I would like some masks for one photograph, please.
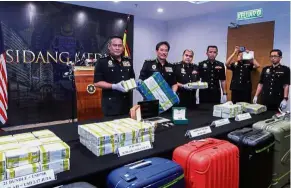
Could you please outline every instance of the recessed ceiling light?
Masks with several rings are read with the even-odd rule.
[[[115,3],[121,2],[119,1],[112,1]]]
[[[203,4],[211,1],[187,1],[194,4]]]
[[[162,13],[164,10],[162,8],[158,8],[157,11],[157,12]]]

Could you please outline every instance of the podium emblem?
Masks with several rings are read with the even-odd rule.
[[[87,92],[90,94],[94,94],[96,91],[96,89],[94,85],[93,84],[89,84],[87,87]]]

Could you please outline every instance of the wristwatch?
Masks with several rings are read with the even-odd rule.
[[[284,97],[284,100],[288,101],[288,97]]]

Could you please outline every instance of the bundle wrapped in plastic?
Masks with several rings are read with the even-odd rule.
[[[40,164],[41,166],[41,170],[44,171],[48,170],[53,169],[55,174],[66,171],[70,170],[70,160],[68,159],[63,159],[65,160],[60,160],[51,162],[46,164]]]
[[[12,135],[7,135],[9,136],[1,136],[0,139],[0,145],[8,144],[13,143],[17,143],[16,137],[15,139]]]
[[[62,140],[58,137],[55,136],[51,137],[39,138],[39,141],[44,145],[45,144],[49,144],[53,143],[62,142]]]
[[[36,137],[31,133],[23,133],[19,134],[16,134],[12,136],[19,142],[31,140],[36,140]]]
[[[69,159],[70,157],[70,148],[66,143],[62,142],[58,143],[55,143],[44,145],[39,146],[40,154],[40,161],[42,164],[46,164],[51,162],[60,160]]]
[[[179,103],[179,99],[177,95],[176,95],[168,84],[159,72],[155,72],[152,76],[145,80],[140,82],[138,85],[138,90],[144,98],[146,100],[159,100],[159,112],[161,113],[171,108],[174,104]]]
[[[233,118],[237,116],[238,114],[242,114],[242,109],[240,105],[233,104],[232,102],[227,102],[227,103],[216,105],[214,105],[213,112],[213,116],[217,117],[228,118]]]
[[[13,168],[24,165],[35,163],[39,162],[40,156],[40,152],[38,148],[39,147],[31,147],[29,148],[22,148],[5,151],[6,161],[7,168]]]
[[[135,89],[137,87],[136,83],[134,79],[130,79],[130,80],[123,81],[122,84],[122,85],[126,91],[129,91]]]
[[[98,123],[94,123],[83,125],[78,126],[78,132],[80,136],[80,142],[85,146],[97,156],[100,156],[112,153],[116,153],[118,148],[138,143],[147,141],[154,142],[154,125],[148,124],[150,123],[139,122],[130,118],[120,119],[106,122]]]
[[[49,130],[46,129],[46,130],[35,131],[31,133],[37,138],[43,138],[52,137],[56,136],[54,133]]]
[[[18,177],[24,176],[30,174],[36,173],[41,171],[41,168],[39,163],[33,163],[35,164],[30,164],[17,167],[9,169],[7,169],[6,174],[7,179],[12,179]]]
[[[204,89],[208,88],[208,83],[207,82],[203,82],[200,81],[196,82],[188,83],[188,87],[192,89]]]
[[[244,107],[244,111],[247,113],[254,114],[259,114],[264,112],[267,111],[267,107],[263,105],[259,104],[249,104]]]

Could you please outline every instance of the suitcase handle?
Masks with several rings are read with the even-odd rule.
[[[200,140],[196,140],[192,141],[189,143],[191,146],[195,146],[196,148],[200,148],[204,146],[209,144],[213,144],[215,142],[213,140],[209,139],[205,140],[207,139],[204,139]]]
[[[136,169],[141,168],[152,165],[152,162],[150,161],[147,161],[140,163],[130,167],[128,168],[130,169],[133,170],[131,169]]]

